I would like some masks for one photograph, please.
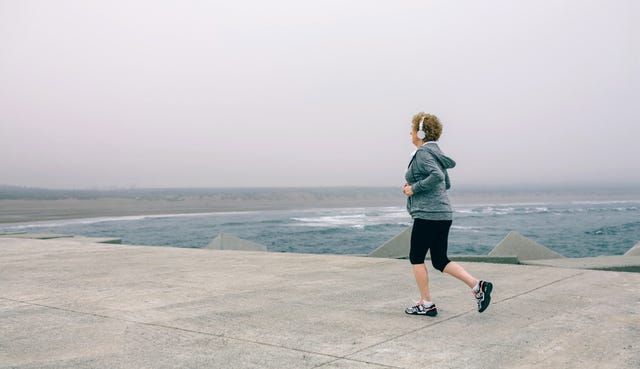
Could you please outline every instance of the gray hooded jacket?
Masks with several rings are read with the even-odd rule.
[[[413,195],[407,198],[407,209],[412,218],[416,218],[430,220],[452,220],[452,210],[448,196],[446,192],[450,187],[450,183],[447,169],[454,168],[456,164],[454,160],[444,154],[435,142],[428,142],[420,147],[416,152],[412,158],[405,175],[405,180],[412,187]]]

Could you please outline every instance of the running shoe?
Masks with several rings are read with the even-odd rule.
[[[478,306],[478,310],[480,313],[486,310],[490,303],[491,299],[491,294],[493,286],[491,282],[483,281],[481,280],[479,283],[480,290],[477,292],[475,292],[475,297]]]
[[[438,312],[437,311],[435,304],[428,307],[423,306],[419,300],[414,306],[410,307],[408,307],[405,311],[406,314],[415,315],[436,316]]]

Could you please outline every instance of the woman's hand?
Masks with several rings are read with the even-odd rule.
[[[413,191],[411,186],[407,183],[405,183],[403,190],[404,194],[408,197],[412,196],[413,195]]]

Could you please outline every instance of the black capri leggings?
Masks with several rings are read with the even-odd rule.
[[[427,251],[430,250],[431,259],[433,267],[442,272],[446,266],[450,261],[447,256],[448,240],[449,231],[452,224],[452,220],[426,220],[415,218],[411,235],[410,260],[411,264],[420,264],[424,263]]]

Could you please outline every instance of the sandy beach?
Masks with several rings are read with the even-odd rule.
[[[36,200],[0,200],[0,224],[47,221],[54,220],[143,215],[181,214],[242,211],[279,210],[306,208],[357,207],[376,206],[395,206],[402,205],[402,198],[397,199],[340,199],[336,198],[320,199],[289,199],[273,200],[259,199],[250,201],[234,199],[225,200],[206,198],[186,198],[179,201],[161,200],[142,200],[119,198],[80,199]]]

